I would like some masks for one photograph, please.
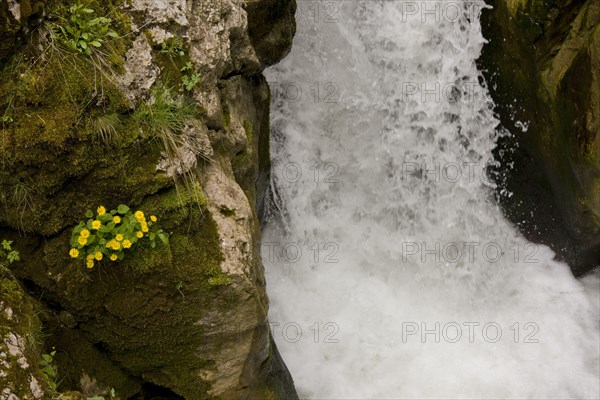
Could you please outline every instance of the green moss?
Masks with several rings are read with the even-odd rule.
[[[227,217],[235,217],[236,215],[236,214],[235,210],[230,209],[224,206],[221,206],[219,210],[219,212],[223,215]]]
[[[252,146],[253,142],[253,126],[251,122],[247,120],[245,120],[243,124],[244,129],[246,133],[249,145],[250,146]]]
[[[229,281],[220,269],[223,257],[216,225],[207,210],[196,211],[193,218],[188,219],[194,196],[182,194],[187,203],[182,207],[174,189],[167,189],[145,199],[142,207],[162,215],[160,222],[179,221],[171,226],[170,247],[158,245],[156,249],[142,247],[135,249],[122,263],[107,263],[91,271],[84,268],[81,262],[70,260],[67,253],[69,231],[64,232],[38,246],[28,244],[18,274],[43,289],[42,300],[51,303],[60,298],[61,307],[73,316],[78,325],[75,333],[64,340],[65,330],[56,326],[51,331],[52,343],[57,345],[59,367],[76,375],[63,383],[61,390],[73,389],[79,374],[69,364],[82,368],[90,374],[96,376],[102,385],[122,385],[126,390],[133,391],[131,377],[170,387],[183,396],[196,399],[199,393],[206,393],[211,384],[198,378],[199,369],[210,366],[211,361],[198,358],[195,350],[202,347],[203,333],[197,325],[208,310],[214,310],[217,304],[229,308],[238,296],[228,285]],[[90,349],[86,350],[87,361],[78,355],[78,347],[84,342],[95,343],[100,352]],[[101,373],[102,363],[94,365],[99,353],[111,359],[112,367],[105,366],[108,373]],[[125,375],[114,369],[114,365],[126,365],[127,371]],[[117,384],[108,381],[115,378]]]
[[[209,278],[208,282],[210,286],[213,286],[228,285],[232,283],[232,279],[230,276],[221,273]]]
[[[40,347],[42,343],[41,323],[37,316],[38,310],[33,300],[28,296],[9,270],[0,265],[0,353],[4,353],[3,361],[8,362],[9,367],[5,368],[0,364],[0,369],[4,375],[0,380],[0,386],[10,389],[13,394],[20,398],[31,398],[30,381],[31,377],[35,378],[43,391],[47,390],[45,379],[38,366],[41,352]],[[27,363],[27,367],[19,360],[20,356],[13,356],[8,350],[6,341],[11,340],[15,345],[15,338],[20,338],[22,354]]]
[[[99,86],[82,73],[87,64],[74,54],[69,60],[62,60],[56,56],[43,65],[30,65],[19,60],[10,68],[5,68],[0,75],[0,92],[9,93],[15,116],[13,124],[0,131],[0,148],[3,162],[0,166],[0,189],[5,195],[0,200],[5,204],[0,213],[0,223],[27,231],[36,231],[45,234],[54,234],[75,221],[74,217],[102,203],[126,203],[137,205],[146,195],[172,185],[169,179],[154,170],[161,156],[161,146],[150,139],[140,139],[139,126],[130,118],[125,118],[119,133],[119,147],[106,150],[91,122],[103,113],[125,114],[129,108],[128,102],[120,90],[109,81],[104,81],[102,92],[98,92]],[[12,197],[7,195],[18,183],[34,182],[35,204],[23,213]],[[30,77],[22,82],[15,78],[24,72]]]

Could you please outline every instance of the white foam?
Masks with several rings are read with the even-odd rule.
[[[475,86],[480,76],[475,63],[484,42],[478,20],[467,7],[459,22],[422,20],[407,12],[406,1],[299,1],[298,30],[291,55],[266,73],[273,89],[272,136],[273,177],[280,208],[284,210],[286,233],[274,219],[264,229],[263,256],[266,269],[274,337],[303,397],[318,399],[436,398],[600,398],[598,274],[582,283],[572,277],[567,265],[554,261],[551,249],[528,243],[504,217],[492,197],[493,184],[485,178],[484,166],[493,161],[497,122],[486,90]],[[410,94],[415,85],[433,89],[438,82],[440,98]],[[442,89],[448,83],[464,92],[451,102]],[[439,322],[440,341],[436,343],[434,334],[420,335],[422,326],[434,330]],[[502,336],[493,344],[496,326],[502,330]],[[424,166],[431,171],[424,176],[414,169]],[[452,344],[458,325],[463,337]],[[289,91],[291,85],[302,90],[300,97]],[[460,258],[453,244],[462,244]],[[417,325],[420,334],[406,334]],[[473,330],[473,341],[469,341],[469,322]],[[457,165],[464,169],[453,176]],[[502,250],[498,260],[494,251]]]

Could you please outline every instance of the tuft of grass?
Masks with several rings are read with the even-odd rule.
[[[96,131],[103,142],[108,146],[115,142],[118,137],[118,131],[121,126],[121,116],[117,113],[113,113],[109,114],[105,114],[98,117],[92,122],[94,130]]]
[[[184,42],[181,37],[176,36],[171,38],[167,38],[161,45],[161,49],[160,52],[169,56],[172,58],[175,57],[182,57],[186,55],[186,51]]]
[[[188,140],[182,135],[190,121],[199,117],[197,107],[184,99],[180,101],[176,101],[168,88],[160,88],[156,90],[153,103],[145,103],[136,110],[134,114],[135,121],[147,135],[157,138],[161,143],[166,157],[171,165],[180,165],[189,150],[208,161],[211,161],[209,157],[203,153],[203,149],[195,147],[193,141]],[[181,173],[178,178],[177,173],[173,177],[178,194],[182,203],[178,179],[182,179],[186,190],[191,193],[198,193],[194,190],[196,183],[196,170],[192,169]],[[201,200],[197,195],[196,204],[201,207]]]
[[[26,211],[31,210],[35,207],[33,196],[34,189],[29,185],[23,182],[18,182],[13,186],[12,193],[13,194],[12,198],[13,202],[16,206],[17,211],[20,215],[19,220],[21,227],[23,226],[23,219]]]

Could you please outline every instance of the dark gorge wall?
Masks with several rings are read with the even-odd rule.
[[[493,9],[483,11],[482,23],[485,37],[489,40],[479,61],[497,106],[497,111],[503,126],[512,134],[501,139],[497,152],[497,158],[502,164],[496,176],[502,188],[507,188],[512,196],[500,196],[507,216],[520,226],[525,235],[535,241],[550,245],[559,257],[569,262],[575,274],[581,274],[600,263],[600,2],[593,0],[496,0],[489,2]]]

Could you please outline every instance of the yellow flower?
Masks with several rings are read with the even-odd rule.
[[[110,257],[111,262],[112,261],[116,261],[118,257],[117,255],[113,253]]]
[[[92,228],[96,230],[98,230],[101,226],[102,225],[100,221],[98,220],[94,220],[92,223]]]
[[[90,235],[90,231],[86,229],[84,229],[80,232],[80,236],[83,238],[88,238]]]
[[[151,215],[150,218],[152,222],[156,222],[157,221],[157,217],[153,215]]]
[[[113,241],[108,241],[106,244],[106,248],[111,248],[112,246]]]
[[[81,236],[79,237],[78,238],[78,243],[83,246],[87,244],[87,238],[82,236]]]
[[[135,212],[135,218],[138,220],[143,220],[145,217],[143,212],[138,210],[138,211]]]
[[[143,232],[139,231],[137,231],[136,234],[137,238],[142,238],[144,236]]]
[[[103,254],[101,252],[97,252],[95,255],[95,258],[97,261],[101,261],[103,257]]]
[[[77,258],[79,256],[79,252],[78,249],[74,248],[72,248],[69,253],[72,258]]]
[[[116,238],[117,241],[122,241],[123,239],[123,235],[121,234],[117,234],[115,238]]]
[[[91,261],[93,261],[94,258],[94,254],[91,254],[91,253],[87,255],[86,258],[88,262]]]
[[[94,261],[92,260],[88,260],[86,263],[87,268],[92,269],[94,266]]]
[[[146,224],[142,224],[142,231],[143,233],[147,233],[149,230],[148,225]]]
[[[101,216],[105,214],[106,212],[106,211],[105,207],[101,206],[99,206],[97,210],[98,215]]]
[[[121,248],[121,244],[119,242],[115,241],[114,240],[111,246],[112,249],[115,250],[119,250]]]
[[[113,221],[115,224],[119,224],[121,222],[121,218],[119,216],[115,216],[113,217]]]
[[[123,247],[127,249],[132,247],[132,242],[128,240],[125,240],[123,243]]]

